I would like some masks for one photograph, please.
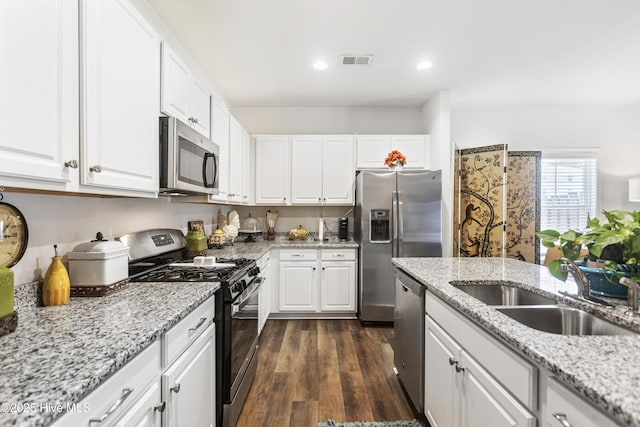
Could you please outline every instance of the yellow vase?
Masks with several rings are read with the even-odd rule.
[[[53,257],[52,262],[45,275],[43,286],[43,300],[44,306],[62,305],[68,303],[70,296],[70,281],[68,273],[60,257]]]

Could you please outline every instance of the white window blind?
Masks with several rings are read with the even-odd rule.
[[[551,152],[543,152],[541,162],[541,230],[553,229],[562,232],[569,230],[583,230],[586,226],[589,217],[597,217],[597,151],[589,151],[577,150],[575,151]]]

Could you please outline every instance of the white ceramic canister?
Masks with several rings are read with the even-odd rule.
[[[119,241],[99,240],[95,240],[90,242],[82,243],[74,247],[73,251],[67,254],[69,261],[69,270],[71,287],[107,286],[116,283],[128,277],[128,260],[129,248]]]

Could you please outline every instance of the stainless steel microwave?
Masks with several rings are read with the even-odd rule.
[[[218,194],[219,148],[214,142],[203,136],[188,125],[173,117],[160,117],[160,189],[159,194],[164,195]]]

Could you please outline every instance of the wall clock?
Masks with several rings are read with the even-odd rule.
[[[27,246],[28,240],[28,230],[26,221],[22,213],[13,205],[0,201],[0,266],[11,267],[15,265],[23,256]]]

